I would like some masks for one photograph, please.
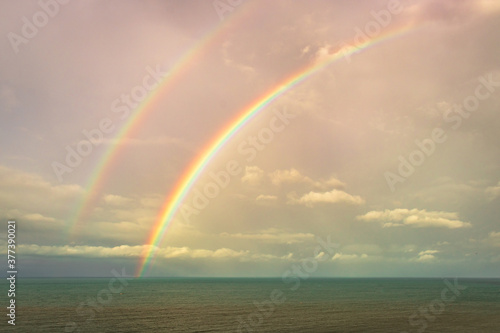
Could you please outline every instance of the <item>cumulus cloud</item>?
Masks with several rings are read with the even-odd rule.
[[[241,179],[242,183],[246,183],[250,185],[256,185],[260,184],[262,180],[264,175],[264,171],[258,167],[256,166],[246,166],[245,169],[245,173],[242,177]]]
[[[290,233],[279,229],[272,228],[261,231],[260,233],[251,234],[235,233],[237,234],[221,233],[221,236],[240,239],[257,240],[271,243],[282,244],[288,244],[301,243],[314,240],[314,235],[310,233]]]
[[[293,168],[287,170],[276,170],[268,175],[270,179],[272,184],[278,186],[284,184],[298,184],[300,183],[310,185],[321,189],[334,188],[344,188],[345,184],[339,180],[333,177],[326,180],[319,180],[315,181],[309,177],[303,175],[297,170]]]
[[[23,220],[27,220],[39,222],[56,222],[56,219],[52,217],[48,217],[41,214],[35,213],[33,214],[26,214],[21,216],[22,221]]]
[[[42,246],[34,244],[21,244],[18,251],[24,255],[51,256],[74,257],[99,258],[138,258],[143,256],[148,253],[152,249],[155,257],[169,259],[173,258],[196,259],[234,259],[259,261],[278,260],[291,260],[294,255],[290,253],[282,256],[268,254],[252,253],[248,250],[242,251],[238,251],[227,248],[220,248],[215,250],[201,249],[194,249],[187,247],[172,247],[160,248],[149,245],[142,245],[134,246],[124,245],[112,247],[94,246]]]
[[[421,262],[427,262],[435,260],[437,258],[433,255],[435,254],[439,252],[440,251],[434,250],[427,250],[419,252],[418,256],[416,259],[416,261]]]
[[[117,195],[116,195],[109,194],[104,196],[104,202],[109,205],[114,206],[125,206],[129,204],[133,201],[132,199]]]
[[[336,253],[332,258],[331,260],[334,261],[350,261],[359,259],[363,259],[368,258],[368,255],[366,254],[360,254],[362,255],[354,254],[348,254]]]
[[[316,192],[312,191],[304,195],[297,199],[295,192],[288,195],[288,204],[297,204],[304,205],[308,207],[312,207],[319,203],[343,203],[355,205],[361,205],[365,203],[365,200],[359,196],[354,196],[347,193],[343,191],[334,189],[334,190],[327,192]]]
[[[358,221],[359,220],[368,222],[375,221],[383,222],[383,227],[397,227],[401,226],[422,227],[442,227],[451,229],[471,227],[471,223],[458,220],[458,214],[453,212],[430,211],[414,209],[393,209],[395,210],[371,211],[363,215],[357,216]]]
[[[83,193],[83,189],[77,185],[53,185],[38,175],[17,170],[12,169],[5,166],[0,165],[0,190],[10,191],[11,195],[14,192],[20,192],[24,190],[38,193],[42,192],[46,195],[50,195],[51,198],[58,199],[69,196],[74,197],[79,194]]]
[[[26,221],[34,222],[41,226],[45,225],[52,229],[55,221],[61,221],[67,217],[68,211],[74,204],[74,200],[84,193],[81,186],[68,184],[58,185],[54,185],[44,179],[40,176],[34,174],[16,170],[0,165],[0,201],[2,204],[0,215],[6,218],[24,219]],[[39,222],[52,222],[42,224]]]
[[[308,183],[313,181],[311,179],[305,176],[301,175],[299,171],[293,168],[289,170],[276,170],[273,172],[269,174],[270,179],[272,184],[275,185],[280,185],[284,183],[299,183],[304,182]]]
[[[265,204],[269,204],[273,203],[277,201],[278,197],[273,195],[262,195],[262,194],[256,197],[256,201],[259,203]]]
[[[436,250],[426,250],[424,251],[419,252],[418,256],[419,255],[420,256],[430,254],[434,254],[440,252]]]

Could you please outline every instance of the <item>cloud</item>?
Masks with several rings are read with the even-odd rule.
[[[350,261],[359,259],[363,259],[368,258],[368,255],[363,253],[363,254],[360,255],[356,254],[348,254],[336,253],[332,258],[331,260],[334,261]]]
[[[35,213],[33,214],[26,214],[22,216],[21,217],[22,220],[27,220],[39,222],[56,222],[56,219],[51,217],[47,217],[41,214]]]
[[[260,184],[262,180],[264,175],[264,171],[258,167],[256,166],[246,166],[245,169],[245,173],[242,177],[241,179],[242,183],[246,183],[250,185],[256,185]]]
[[[116,195],[109,194],[104,197],[104,202],[109,205],[114,206],[126,206],[130,204],[133,200],[132,199],[117,195]]]
[[[22,244],[18,246],[19,252],[23,255],[52,256],[74,257],[97,258],[138,258],[143,256],[151,250],[151,245],[140,245],[134,246],[124,245],[112,247],[94,246],[42,246],[34,244]],[[281,260],[291,260],[294,255],[290,253],[282,256],[267,254],[251,253],[247,250],[243,251],[238,251],[227,248],[220,248],[215,250],[201,249],[194,249],[187,247],[170,247],[162,248],[153,247],[154,257],[168,259],[176,258],[191,259],[239,259],[245,261],[251,260],[256,261]]]
[[[61,219],[67,215],[68,207],[72,207],[76,198],[84,193],[81,186],[71,184],[53,185],[38,175],[16,170],[0,165],[0,202],[2,202],[2,210],[4,214],[11,211],[15,214],[8,218],[18,218],[28,216],[30,220],[41,219],[36,214],[54,217]]]
[[[67,245],[61,246],[42,246],[35,244],[19,244],[19,252],[24,255],[55,256],[66,256],[89,257],[139,257],[143,253],[145,253],[146,248],[143,246],[133,246],[123,245],[114,247],[92,246],[88,246],[84,245],[80,246],[71,246]]]
[[[314,192],[312,191],[304,195],[297,199],[295,193],[289,194],[288,199],[289,199],[288,204],[299,204],[304,205],[308,207],[312,207],[316,204],[321,203],[345,203],[355,205],[361,205],[365,203],[365,200],[359,196],[354,196],[347,193],[343,191],[334,189],[334,190],[327,192]]]
[[[293,169],[287,170],[277,170],[269,174],[270,179],[272,184],[275,185],[280,185],[284,183],[299,183],[304,182],[308,183],[313,181],[309,178],[304,176],[302,176],[298,170],[291,168]]]
[[[471,223],[458,220],[458,214],[451,212],[430,211],[414,209],[393,209],[395,210],[375,211],[371,211],[363,215],[357,216],[358,220],[369,222],[374,221],[384,222],[383,227],[397,227],[401,226],[422,227],[442,227],[451,229],[471,227]]]
[[[496,186],[493,186],[486,188],[485,192],[490,200],[494,200],[496,198],[500,196],[500,182],[498,182]]]
[[[430,254],[434,254],[440,252],[436,250],[426,250],[424,251],[419,252],[418,256],[419,255],[420,256]]]
[[[435,256],[430,254],[426,254],[426,255],[419,256],[416,260],[416,261],[421,262],[427,262],[431,261],[435,259]]]
[[[279,229],[272,228],[261,231],[261,233],[249,234],[238,233],[234,234],[225,233],[221,233],[221,236],[226,237],[240,239],[255,240],[272,243],[279,244],[290,244],[301,243],[314,240],[314,235],[310,233],[290,233]]]
[[[493,231],[489,233],[488,236],[485,241],[488,244],[495,247],[500,247],[500,232],[495,232]]]
[[[194,258],[192,259],[201,258],[238,258],[248,256],[249,252],[247,251],[237,251],[230,249],[226,248],[222,248],[215,250],[197,249],[193,249],[186,247],[176,248],[178,247],[167,247],[167,248],[159,250],[156,255],[161,258]]]
[[[278,198],[277,196],[271,195],[264,195],[260,194],[262,195],[257,196],[256,200],[258,203],[265,204],[271,204],[276,202]]]
[[[288,170],[276,170],[268,175],[270,179],[272,184],[278,186],[284,184],[301,184],[299,183],[310,185],[314,187],[322,189],[337,188],[344,188],[345,184],[339,180],[333,177],[329,179],[325,180],[320,180],[316,181],[308,177],[301,174],[298,170],[292,168]]]
[[[439,252],[440,251],[434,250],[427,250],[419,252],[418,256],[415,260],[418,262],[429,262],[434,260],[437,258],[433,255],[435,254]]]
[[[417,191],[413,194],[414,198],[424,203],[445,205],[450,202],[463,203],[469,202],[481,195],[484,188],[476,182],[473,181],[461,182],[449,177],[439,177],[433,181],[430,185]]]
[[[16,189],[20,187],[25,187],[34,190],[52,191],[59,195],[75,194],[75,192],[81,192],[81,189],[76,185],[56,185],[52,186],[49,182],[45,181],[41,176],[34,174],[12,169],[5,166],[0,166],[0,184],[1,188],[10,189]]]

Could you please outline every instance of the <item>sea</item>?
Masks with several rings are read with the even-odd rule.
[[[100,278],[23,278],[17,281],[15,327],[7,323],[9,317],[4,314],[0,330],[6,332],[192,332],[406,332],[500,332],[500,279],[461,279],[449,278],[423,279],[401,278],[318,278],[283,280],[279,278],[150,278],[132,279]]]

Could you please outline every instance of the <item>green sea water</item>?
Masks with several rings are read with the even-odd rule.
[[[150,278],[122,280],[107,278],[47,278],[41,279],[23,278],[18,280],[16,294],[16,327],[8,325],[6,314],[0,328],[4,332],[285,332],[500,332],[500,279],[385,279],[381,278],[361,279],[328,279],[314,278],[302,280],[224,278],[174,278],[156,279]]]

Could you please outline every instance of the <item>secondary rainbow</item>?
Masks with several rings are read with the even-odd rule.
[[[214,140],[210,142],[183,174],[167,198],[159,216],[146,243],[146,252],[139,262],[135,275],[139,277],[143,276],[150,266],[155,253],[169,225],[175,216],[187,195],[208,164],[222,148],[237,132],[271,103],[279,97],[315,73],[332,63],[338,60],[352,55],[382,42],[401,35],[411,30],[413,26],[409,25],[385,34],[379,37],[353,47],[342,49],[321,61],[312,64],[289,76],[248,106],[232,121],[216,135]]]
[[[231,23],[241,19],[254,11],[258,7],[254,6],[247,6],[246,10],[239,7],[237,12],[234,13],[222,24],[217,25],[190,49],[169,69],[169,73],[162,79],[157,88],[153,91],[139,104],[113,139],[113,142],[100,158],[93,170],[89,178],[85,187],[85,193],[77,203],[74,212],[70,218],[70,222],[67,227],[70,237],[75,235],[78,226],[84,215],[92,204],[97,198],[99,191],[111,169],[112,164],[118,155],[120,142],[130,134],[134,129],[139,127],[142,122],[153,108],[154,103],[165,94],[168,88],[175,84],[190,67],[193,62],[201,58],[210,47],[216,42],[221,40],[230,29]]]

